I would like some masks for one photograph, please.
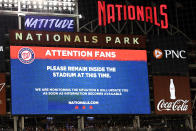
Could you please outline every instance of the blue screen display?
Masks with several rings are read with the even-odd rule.
[[[148,80],[147,61],[136,61],[128,60],[124,61],[116,60],[96,60],[74,59],[46,59],[39,57],[34,48],[34,55],[28,55],[30,54],[26,48],[23,48],[23,52],[19,51],[19,58],[16,58],[11,55],[11,75],[12,97],[12,115],[23,114],[150,114],[149,88]],[[27,64],[20,60],[21,59],[33,62]],[[28,57],[35,57],[34,62]],[[13,47],[12,50],[16,50]]]

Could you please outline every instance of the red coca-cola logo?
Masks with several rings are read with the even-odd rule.
[[[173,102],[167,102],[167,101],[163,99],[159,101],[157,105],[157,110],[160,111],[183,111],[181,112],[186,111],[188,110],[188,104],[189,100],[185,100],[179,99]]]

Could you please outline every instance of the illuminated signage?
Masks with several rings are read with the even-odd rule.
[[[19,114],[150,114],[150,107],[147,62],[147,52],[143,50],[94,49],[80,48],[41,47],[14,46],[10,46],[11,66],[12,97],[12,114],[16,115]]]
[[[67,45],[72,46],[99,47],[122,48],[144,48],[146,47],[145,42],[146,38],[144,36],[138,35],[132,35],[112,34],[104,34],[84,33],[73,33],[67,32],[69,33],[57,32],[49,32],[29,31],[22,31],[19,30],[15,31],[11,31],[10,34],[10,43],[13,44],[25,44],[33,45],[31,44],[38,45]]]
[[[154,58],[159,59],[163,58],[164,55],[164,58],[169,59],[186,59],[187,58],[186,55],[186,51],[184,50],[170,50],[172,49],[168,50],[163,50],[163,51],[159,49],[155,49],[153,52],[153,54]]]
[[[69,32],[73,32],[74,30],[74,22],[73,18],[53,17],[55,16],[31,16],[27,15],[26,17],[25,15],[25,29],[28,30],[32,30],[49,31],[54,31]]]
[[[5,115],[6,113],[6,91],[5,87],[6,81],[5,74],[0,73],[0,115]]]
[[[131,5],[113,4],[106,4],[106,2],[104,1],[98,1],[98,11],[99,25],[102,26],[102,25],[106,26],[106,24],[109,24],[117,21],[128,20],[132,21],[134,20],[141,21],[145,21],[151,23],[164,29],[167,29],[168,27],[168,18],[167,9],[167,5],[163,4],[160,4],[162,5],[152,7],[148,6],[139,6]],[[160,20],[157,19],[160,18]],[[117,16],[119,17],[116,17]]]
[[[169,36],[163,37],[159,36],[161,37],[153,37],[150,41],[150,52],[152,68],[152,73],[154,74],[171,75],[186,75],[188,72],[187,52],[186,41],[183,39],[179,37]]]
[[[188,77],[174,76],[154,76],[153,79],[154,96],[155,106],[155,110],[156,114],[191,114],[192,112],[190,94],[190,90],[189,79]]]

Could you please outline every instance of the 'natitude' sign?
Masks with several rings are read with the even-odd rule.
[[[73,32],[74,30],[74,22],[73,18],[56,17],[52,16],[32,16],[28,15],[26,16],[25,17],[25,29],[28,30],[33,30],[50,31],[56,31],[69,32]]]
[[[97,47],[102,48],[100,47],[119,48],[144,48],[146,47],[145,43],[146,39],[146,37],[139,35],[128,35],[116,34],[104,34],[84,33],[77,33],[65,32],[67,33],[61,32],[49,32],[31,31],[27,31],[15,30],[10,32],[10,43],[12,44],[39,45],[61,45],[72,46],[93,47]]]

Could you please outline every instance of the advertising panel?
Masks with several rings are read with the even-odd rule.
[[[25,18],[25,29],[27,30],[31,30],[48,31],[54,31],[69,32],[73,32],[74,30],[74,22],[73,18],[56,17],[54,16],[36,16],[26,15]]]
[[[176,76],[154,76],[153,78],[154,96],[155,106],[155,110],[156,114],[191,114],[192,112],[191,106],[190,91],[189,79],[188,77]]]
[[[6,81],[5,74],[0,73],[0,115],[5,115],[6,113],[6,91],[5,87]]]
[[[19,114],[149,114],[150,112],[149,90],[147,64],[147,55],[145,50],[128,50],[106,49],[69,48],[47,47],[40,47],[10,46],[11,66],[12,99],[12,114],[16,115]]]
[[[123,48],[138,49],[142,48],[142,49],[146,47],[145,43],[146,41],[146,37],[139,35],[133,35],[113,34],[105,34],[85,33],[79,33],[65,32],[67,33],[59,32],[48,32],[32,31],[28,31],[14,30],[10,32],[10,43],[16,45],[20,44],[29,45],[63,45],[75,47],[90,47],[109,48]]]
[[[180,37],[179,38],[171,36],[172,37],[166,36],[168,37],[160,37],[152,38],[151,43],[150,41],[151,53],[152,72],[153,74],[172,75],[187,75],[188,73],[188,64],[187,59],[188,61],[187,54],[186,41],[184,40]]]

